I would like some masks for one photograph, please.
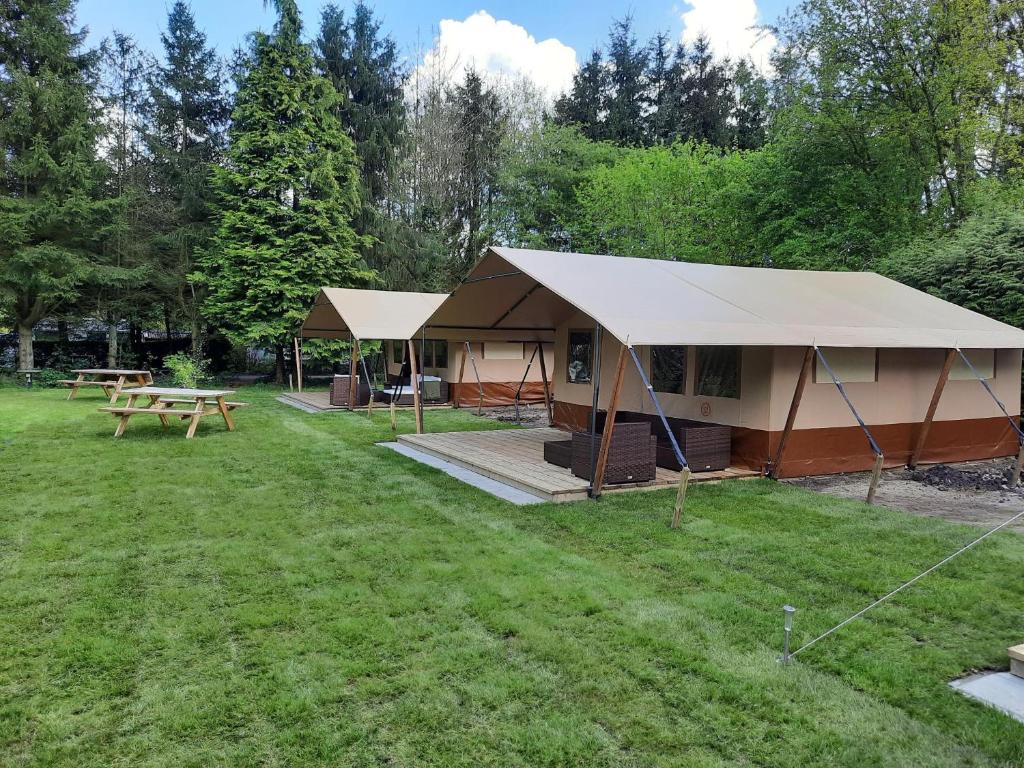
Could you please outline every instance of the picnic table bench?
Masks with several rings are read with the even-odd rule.
[[[153,384],[152,376],[149,370],[87,368],[89,369],[76,369],[71,372],[77,374],[77,378],[73,380],[59,380],[59,384],[72,387],[67,400],[74,399],[79,388],[93,386],[102,388],[105,395],[109,398],[111,405],[115,404],[122,390],[127,387],[143,387]],[[133,379],[135,383],[129,383],[129,379]]]
[[[190,421],[186,436],[188,440],[194,436],[201,418],[220,413],[229,431],[234,431],[235,427],[230,411],[249,404],[241,402],[230,402],[225,398],[236,393],[232,390],[211,390],[141,386],[126,390],[128,401],[126,406],[108,406],[98,410],[120,417],[114,437],[122,436],[131,417],[142,414],[156,415],[165,427],[169,425],[168,416]],[[136,402],[141,397],[148,397],[148,405],[137,407]],[[190,408],[176,408],[177,405],[193,406]],[[208,405],[208,400],[216,403]]]

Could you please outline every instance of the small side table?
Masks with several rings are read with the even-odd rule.
[[[41,372],[41,369],[35,368],[30,369],[19,369],[15,372],[19,375],[24,376],[25,380],[25,386],[30,389],[33,385],[33,375]]]

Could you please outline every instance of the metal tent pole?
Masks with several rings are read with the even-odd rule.
[[[592,391],[592,404],[590,438],[590,484],[588,490],[588,496],[593,496],[594,488],[594,477],[596,469],[596,434],[600,387],[601,367],[601,358],[602,326],[597,322],[594,333],[594,347],[592,355],[592,369],[591,373]]]

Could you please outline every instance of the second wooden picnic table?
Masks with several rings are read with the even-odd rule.
[[[89,369],[76,369],[71,372],[78,375],[75,380],[63,380],[59,383],[72,388],[67,400],[74,399],[80,387],[97,386],[102,388],[105,395],[109,398],[111,405],[115,404],[123,388],[136,386],[141,387],[153,384],[152,375],[149,370],[88,368]]]
[[[205,416],[220,413],[229,431],[234,431],[235,425],[230,413],[233,409],[246,405],[246,403],[229,402],[225,399],[236,392],[232,390],[214,390],[142,386],[126,390],[129,399],[126,406],[112,406],[99,409],[120,417],[115,433],[115,438],[123,435],[131,416],[143,414],[157,415],[164,426],[168,426],[168,415],[190,421],[186,436],[187,440],[194,436],[200,420]],[[135,406],[139,397],[147,397],[149,402],[147,406]],[[191,408],[175,409],[176,405],[192,406]],[[214,405],[207,405],[208,401],[214,401]]]

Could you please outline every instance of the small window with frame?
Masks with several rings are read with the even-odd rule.
[[[433,357],[434,367],[439,368],[448,368],[448,342],[445,340],[433,340]]]
[[[405,356],[404,353],[404,343],[399,340],[394,340],[391,342],[392,360],[393,364],[401,365],[404,361]]]
[[[432,368],[434,365],[433,344],[432,340],[423,340],[417,344],[418,349],[417,352],[422,355],[421,365],[421,369]]]
[[[651,350],[651,383],[656,392],[676,394],[685,394],[688,350],[687,346],[653,346]]]
[[[568,335],[567,362],[567,382],[573,384],[583,384],[590,383],[592,379],[593,341],[593,331],[575,331],[571,330]]]
[[[699,396],[739,399],[740,395],[740,378],[741,346],[703,346],[697,348],[697,372],[695,394]]]

